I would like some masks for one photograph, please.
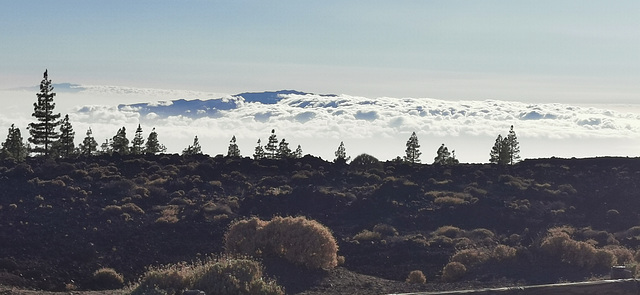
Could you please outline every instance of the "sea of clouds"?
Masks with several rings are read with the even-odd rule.
[[[113,136],[120,127],[126,127],[128,136],[132,138],[136,127],[140,124],[146,135],[155,127],[161,141],[168,147],[168,151],[178,153],[192,142],[194,136],[198,136],[204,152],[211,155],[225,154],[231,136],[236,136],[243,155],[250,156],[259,138],[264,144],[273,128],[280,139],[285,138],[294,149],[300,143],[304,152],[331,160],[339,143],[343,140],[351,156],[366,152],[384,160],[404,155],[405,144],[411,133],[416,132],[422,145],[423,162],[431,163],[437,149],[443,143],[453,150],[462,162],[487,162],[489,152],[498,134],[505,135],[512,124],[520,141],[522,158],[552,157],[634,156],[640,142],[640,117],[638,113],[613,110],[605,105],[595,107],[548,103],[524,103],[512,101],[484,100],[466,100],[454,101],[425,98],[360,97],[356,96],[310,94],[292,91],[276,93],[256,93],[244,96],[202,92],[135,88],[126,87],[61,84],[56,89],[57,112],[68,113],[76,133],[76,142],[80,143],[87,129],[91,128],[99,143]],[[7,127],[14,123],[22,129],[26,137],[26,126],[31,120],[35,92],[31,88],[0,92],[0,99],[10,101],[12,97],[20,97],[0,118],[0,124]],[[630,105],[628,111],[638,108]]]

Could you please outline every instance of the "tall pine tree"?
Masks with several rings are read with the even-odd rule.
[[[261,140],[259,139],[258,138],[257,145],[255,148],[253,156],[255,160],[259,160],[265,158],[265,153],[264,149],[261,144]]]
[[[272,131],[267,144],[265,147],[266,153],[265,152],[266,157],[272,159],[276,159],[278,154],[278,142],[277,137],[275,133],[275,129],[272,129]]]
[[[290,148],[289,147],[289,142],[288,144],[284,138],[283,138],[281,142],[279,144],[277,150],[277,158],[279,159],[283,159],[292,157],[292,153]]]
[[[28,147],[23,140],[20,130],[12,124],[9,129],[8,134],[6,140],[2,145],[1,153],[3,158],[12,158],[18,161],[22,161],[27,157],[28,151]]]
[[[299,159],[302,158],[303,151],[302,150],[301,145],[298,145],[296,149],[293,153],[293,158]]]
[[[349,158],[346,154],[346,150],[343,141],[341,141],[341,142],[337,150],[336,150],[334,154],[336,158],[334,160],[335,163],[343,163],[343,164],[350,160],[350,156]]]
[[[520,156],[519,154],[520,152],[519,143],[513,127],[513,125],[511,125],[510,130],[506,138],[507,140],[509,159],[509,164],[513,165],[514,164],[520,160]]]
[[[37,122],[29,123],[29,129],[30,136],[28,141],[34,145],[31,151],[48,157],[52,152],[53,145],[58,139],[60,135],[56,129],[59,124],[60,113],[54,114],[55,104],[53,100],[55,95],[51,81],[48,77],[48,73],[47,69],[44,73],[44,77],[40,85],[40,91],[37,95],[37,101],[34,105],[34,113],[31,115],[36,118]]]
[[[408,162],[412,164],[419,163],[422,161],[420,159],[421,153],[419,149],[420,147],[417,136],[415,132],[413,132],[406,144],[406,149],[405,151],[406,155],[404,158],[405,162]]]
[[[131,147],[131,153],[137,155],[142,154],[144,151],[144,139],[142,133],[143,131],[140,124],[139,124],[135,132],[133,140],[131,142],[132,146]]]
[[[444,165],[449,164],[449,159],[451,155],[448,149],[445,145],[446,144],[442,144],[437,151],[437,155],[434,159],[434,165]]]
[[[93,137],[91,128],[88,128],[87,133],[86,131],[86,136],[83,140],[83,141],[79,146],[79,151],[80,155],[86,156],[90,156],[94,155],[97,151],[98,144],[94,137]]]
[[[228,148],[228,152],[227,156],[230,157],[236,157],[236,158],[241,156],[239,147],[238,146],[236,143],[236,139],[235,134],[230,141],[230,144]]]
[[[158,139],[158,135],[154,128],[153,128],[146,141],[145,145],[144,152],[148,154],[156,154],[166,152],[166,148],[164,145],[160,144]]]
[[[193,144],[188,146],[187,148],[183,150],[182,154],[183,156],[196,155],[202,154],[201,145],[200,147],[199,141],[197,136],[195,136],[194,139]]]
[[[60,127],[60,135],[59,139],[56,144],[56,148],[57,152],[61,157],[66,158],[74,154],[75,152],[75,146],[74,142],[75,138],[75,132],[69,120],[69,116],[65,114],[65,116],[61,122]]]
[[[121,127],[118,131],[116,135],[112,138],[111,146],[113,153],[117,153],[121,155],[124,155],[129,154],[130,150],[129,149],[129,141],[126,136],[126,131],[125,127]]]

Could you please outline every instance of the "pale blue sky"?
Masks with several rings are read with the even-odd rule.
[[[283,89],[368,96],[427,97],[446,99],[496,99],[541,102],[593,103],[640,103],[640,1],[292,1],[113,1],[61,0],[57,1],[3,1],[0,13],[0,88],[28,86],[39,83],[44,68],[48,68],[54,82],[180,89],[230,93]]]

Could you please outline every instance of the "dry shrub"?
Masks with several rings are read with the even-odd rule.
[[[163,207],[159,218],[156,219],[155,223],[164,224],[173,224],[178,222],[179,221],[178,214],[180,213],[180,209],[178,205],[169,205]]]
[[[267,222],[268,221],[263,221],[256,217],[254,217],[248,220],[241,220],[232,224],[225,235],[225,248],[228,253],[240,253],[253,256],[253,255],[257,255],[261,252],[262,242],[258,240],[258,231],[263,229]]]
[[[561,258],[563,262],[585,268],[589,269],[594,268],[606,268],[610,267],[616,263],[616,256],[613,251],[602,249],[598,249],[593,245],[588,242],[573,240],[570,235],[575,231],[570,227],[549,228],[549,234],[543,240],[541,244],[541,250],[551,256]]]
[[[380,232],[370,231],[366,229],[359,233],[354,236],[353,239],[359,241],[359,242],[370,241],[380,240],[383,236],[379,233]]]
[[[373,227],[373,231],[378,233],[384,236],[397,236],[398,234],[398,232],[395,227],[392,226],[387,224],[378,224]]]
[[[121,206],[115,205],[107,205],[101,210],[104,212],[108,214],[118,215],[122,213],[122,209]]]
[[[445,266],[442,271],[442,278],[444,281],[451,282],[457,281],[465,275],[467,271],[467,269],[464,264],[463,264],[459,262],[451,262],[446,265]]]
[[[438,197],[434,200],[434,204],[443,205],[461,205],[468,204],[468,202],[463,199],[451,196],[446,196],[442,197]]]
[[[257,255],[261,253],[265,255],[273,255],[282,257],[293,263],[305,266],[312,269],[323,268],[331,268],[337,266],[337,255],[338,247],[335,239],[328,228],[316,221],[307,219],[303,217],[275,217],[269,221],[263,221],[255,217],[249,220],[239,221],[231,225],[225,236],[225,245],[227,253],[237,253],[249,255]]]
[[[118,273],[112,268],[101,268],[93,273],[92,282],[93,289],[100,290],[119,289],[124,286],[124,279],[122,275]]]
[[[456,252],[451,258],[451,262],[458,262],[465,265],[472,266],[481,264],[487,261],[491,257],[486,249],[464,249]]]
[[[437,229],[434,233],[439,236],[445,236],[451,238],[455,238],[461,235],[464,231],[457,227],[453,226],[442,226]]]
[[[337,253],[338,249],[337,242],[328,228],[314,220],[309,220],[303,217],[274,217],[264,228],[264,232],[266,236],[270,250],[290,261],[296,264],[304,265],[312,269],[321,268],[331,268],[337,266]]]
[[[416,284],[422,284],[426,283],[426,278],[422,271],[418,270],[414,270],[410,272],[406,280],[407,283]]]
[[[516,257],[517,252],[516,248],[500,244],[502,245],[497,245],[493,250],[491,256],[494,260],[501,261],[512,259]]]
[[[134,203],[127,203],[123,205],[122,204],[121,208],[123,212],[131,214],[135,214],[144,215],[145,213],[146,212]]]
[[[271,295],[284,295],[283,289],[272,281],[263,279],[262,267],[258,262],[243,258],[237,259],[224,257],[217,259],[210,259],[192,264],[181,263],[157,268],[148,269],[133,289],[132,295],[143,294],[182,294],[183,290],[190,289],[197,289],[203,291],[207,294],[217,294],[222,295],[241,294],[256,295],[260,294]]]
[[[627,264],[628,263],[632,263],[634,260],[634,254],[631,250],[627,248],[622,246],[612,245],[608,245],[603,248],[603,250],[604,250],[611,253],[615,256],[615,263],[621,265]]]

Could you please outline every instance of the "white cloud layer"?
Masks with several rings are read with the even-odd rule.
[[[76,143],[81,141],[87,128],[91,127],[97,140],[101,142],[115,134],[119,127],[126,126],[130,138],[139,123],[148,134],[153,127],[158,131],[160,141],[169,147],[169,152],[179,152],[192,142],[193,137],[197,135],[205,152],[214,155],[226,152],[229,139],[235,134],[244,155],[251,155],[259,137],[265,142],[271,129],[275,129],[279,138],[285,138],[294,147],[301,143],[304,152],[330,159],[340,142],[344,141],[350,156],[366,152],[382,159],[389,159],[403,155],[406,141],[411,133],[416,131],[422,145],[423,162],[430,163],[438,146],[443,142],[451,149],[455,149],[459,159],[464,162],[487,162],[489,149],[498,134],[505,134],[513,124],[521,143],[522,157],[585,156],[622,155],[635,156],[634,151],[640,143],[640,115],[603,108],[560,104],[538,104],[491,100],[450,101],[427,98],[393,98],[389,97],[371,98],[345,95],[283,94],[277,103],[265,103],[213,93],[116,87],[112,86],[82,86],[85,90],[78,93],[64,93],[57,96],[60,101],[72,96],[74,105],[69,101],[64,102],[76,131]],[[208,100],[220,98],[214,106],[235,106],[230,109],[218,109],[205,105],[198,109],[179,109],[176,100],[187,98],[186,103],[194,99]],[[3,115],[0,123],[7,127],[14,122],[25,127],[32,118],[28,117],[17,120]],[[129,106],[141,102],[150,102],[145,105]]]

